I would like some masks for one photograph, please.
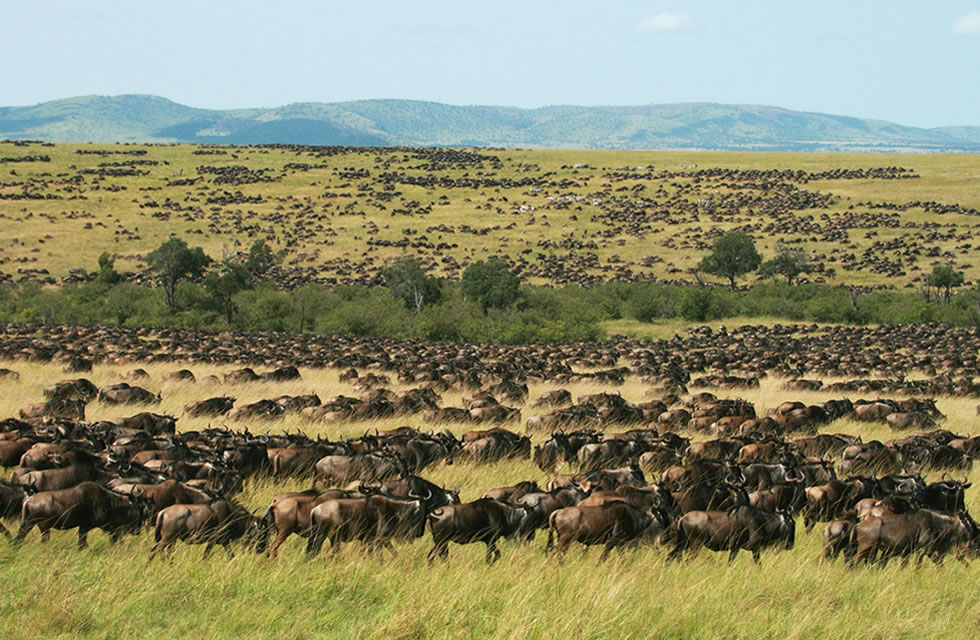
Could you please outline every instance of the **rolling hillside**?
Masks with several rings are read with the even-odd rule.
[[[137,142],[235,144],[289,143],[294,144],[372,146],[479,146],[605,149],[696,149],[794,151],[980,152],[980,127],[915,128],[877,120],[787,110],[776,107],[698,103],[620,107],[553,106],[534,109],[486,106],[458,106],[410,100],[367,100],[338,103],[299,103],[271,109],[210,110],[187,107],[157,96],[127,95],[74,97],[25,107],[0,107],[0,139],[66,142]]]

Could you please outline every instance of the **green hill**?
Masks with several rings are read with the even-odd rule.
[[[636,149],[688,148],[730,150],[917,151],[980,152],[980,127],[915,128],[877,120],[787,110],[776,107],[701,103],[615,107],[553,106],[533,109],[487,106],[458,106],[411,100],[370,100],[336,103],[300,103],[268,109],[211,110],[188,107],[157,96],[125,95],[112,97],[80,96],[28,107],[0,107],[0,138],[69,142],[139,142],[257,144],[274,143],[376,146],[394,145]]]

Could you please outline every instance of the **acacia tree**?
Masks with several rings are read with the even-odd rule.
[[[200,276],[211,260],[200,247],[190,248],[185,241],[172,234],[170,238],[155,250],[146,256],[146,260],[151,270],[157,273],[164,289],[166,303],[171,311],[175,310],[177,305],[176,296],[176,284],[183,279]]]
[[[507,306],[518,298],[520,280],[510,269],[506,262],[495,255],[486,261],[479,261],[470,265],[462,274],[461,291],[464,297],[479,302],[484,313],[491,307],[502,308]]]
[[[944,290],[943,300],[948,304],[950,300],[952,289],[963,284],[965,279],[963,272],[956,272],[949,263],[942,265],[936,265],[928,277],[927,281],[928,285]]]
[[[241,291],[251,287],[251,277],[249,271],[241,264],[226,260],[220,273],[215,271],[210,272],[204,280],[203,285],[225,316],[228,324],[231,325],[236,307],[234,300],[234,296]]]
[[[414,309],[420,314],[425,305],[438,302],[441,297],[441,284],[437,278],[427,274],[419,261],[415,257],[405,256],[399,258],[382,272],[382,276],[387,287],[395,297],[403,301],[407,308]]]
[[[702,259],[700,266],[701,271],[729,279],[731,289],[734,291],[737,277],[758,269],[762,261],[761,256],[756,249],[752,237],[742,232],[728,232],[716,239],[713,244],[712,253]]]
[[[785,276],[788,284],[792,285],[794,279],[803,273],[808,273],[811,269],[806,252],[801,249],[793,249],[781,244],[777,247],[777,256],[761,264],[760,271],[765,277],[774,277],[779,274]]]
[[[252,280],[259,280],[263,279],[272,267],[281,263],[285,255],[285,250],[273,251],[272,247],[267,244],[264,239],[258,239],[253,243],[245,260],[244,265]]]

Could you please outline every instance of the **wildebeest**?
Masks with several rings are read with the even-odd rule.
[[[350,541],[373,543],[378,551],[384,548],[396,555],[391,539],[421,537],[424,531],[426,511],[422,500],[402,500],[379,495],[362,498],[328,500],[313,508],[310,514],[311,530],[307,547],[307,557],[317,556],[325,540],[330,539],[332,553],[336,553],[342,543]]]
[[[597,506],[575,506],[563,508],[552,513],[549,519],[549,533],[546,548],[549,552],[555,549],[562,562],[569,546],[575,541],[588,546],[600,544],[605,545],[599,561],[604,560],[612,549],[637,541],[655,522],[653,515],[649,512],[626,502],[613,501]]]
[[[693,557],[702,545],[714,551],[729,550],[729,563],[733,562],[740,548],[751,551],[755,562],[760,563],[760,550],[773,546],[779,546],[785,549],[792,549],[795,541],[795,522],[788,512],[773,513],[745,505],[741,505],[729,511],[692,511],[682,516],[676,524],[675,547],[667,558],[676,560],[687,550]]]
[[[364,482],[382,481],[395,476],[406,475],[407,470],[400,456],[396,454],[384,451],[377,451],[366,454],[344,455],[328,455],[318,460],[315,465],[316,478],[325,482],[329,485],[340,486],[355,479]]]
[[[941,564],[943,555],[952,551],[962,560],[962,554],[977,538],[979,531],[976,523],[964,511],[954,515],[942,514],[925,508],[905,513],[869,518],[855,525],[850,535],[850,544],[855,548],[854,555],[848,559],[847,566],[851,567],[861,562],[870,562],[879,556],[879,566],[884,567],[892,556],[901,556],[905,565],[912,553],[918,553],[917,564],[927,555],[937,564]]]
[[[496,546],[498,538],[514,536],[521,530],[525,520],[529,517],[529,510],[521,507],[515,507],[487,498],[481,498],[473,502],[442,507],[434,510],[428,517],[428,525],[433,538],[433,546],[426,557],[431,564],[436,555],[448,560],[448,543],[467,544],[478,542],[486,544],[486,563],[492,565],[501,555]]]
[[[23,488],[0,481],[0,519],[11,517],[20,514],[22,505],[27,496],[26,492]],[[0,521],[0,534],[10,537],[9,532]]]
[[[222,545],[230,559],[234,555],[231,549],[231,542],[246,537],[249,545],[259,554],[265,550],[265,529],[258,520],[240,505],[224,500],[217,500],[202,504],[177,504],[166,507],[157,514],[155,524],[155,543],[150,552],[149,561],[161,550],[171,552],[177,540],[182,540],[190,544],[207,544],[203,556],[207,557],[214,545]]]
[[[279,495],[274,498],[262,519],[263,524],[267,530],[275,529],[276,537],[268,548],[268,553],[271,558],[276,558],[278,549],[290,535],[294,533],[304,537],[309,535],[311,527],[310,514],[315,507],[330,499],[351,498],[363,498],[366,494],[338,489],[329,489],[321,493],[313,488],[302,492],[293,492]]]
[[[101,388],[98,393],[98,400],[103,403],[112,405],[125,404],[160,404],[162,395],[153,393],[143,388],[129,385],[128,383],[121,383]]]
[[[192,402],[185,405],[184,410],[186,414],[192,417],[210,416],[213,417],[223,415],[233,408],[236,398],[225,396],[220,397],[213,397],[205,400]]]
[[[47,542],[51,529],[67,529],[78,528],[78,544],[80,549],[87,547],[87,532],[97,527],[109,534],[111,541],[115,542],[126,532],[138,534],[142,523],[142,514],[137,504],[128,498],[113,492],[94,482],[83,482],[72,488],[38,492],[24,500],[22,508],[22,520],[17,536],[12,540],[12,544],[19,544],[35,525],[40,529],[42,542]]]

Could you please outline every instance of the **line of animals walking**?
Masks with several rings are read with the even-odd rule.
[[[522,546],[546,530],[548,551],[561,562],[572,545],[602,546],[602,560],[613,550],[644,544],[666,545],[668,562],[695,556],[701,548],[728,552],[730,564],[743,549],[760,563],[762,550],[792,550],[799,515],[807,532],[824,521],[823,557],[831,561],[843,554],[847,566],[876,561],[882,567],[891,559],[942,562],[948,554],[965,563],[980,552],[980,528],[967,511],[964,496],[971,483],[948,476],[969,471],[980,441],[938,428],[884,443],[842,434],[816,433],[790,440],[787,435],[801,423],[776,418],[797,415],[820,416],[824,422],[856,414],[860,408],[877,404],[943,419],[931,400],[909,401],[909,406],[891,406],[887,401],[859,404],[843,399],[802,407],[793,402],[774,410],[773,425],[789,425],[785,433],[744,430],[695,443],[666,424],[611,433],[592,428],[564,431],[561,425],[535,447],[528,437],[498,426],[455,434],[403,427],[336,441],[299,434],[259,434],[222,428],[177,432],[173,416],[144,412],[116,420],[91,422],[47,415],[0,421],[0,466],[15,466],[8,482],[0,483],[0,517],[21,519],[14,537],[0,523],[0,531],[19,546],[36,527],[46,543],[52,529],[77,529],[79,548],[85,548],[89,531],[101,528],[112,541],[151,528],[154,538],[148,557],[172,552],[177,541],[205,545],[205,556],[217,545],[233,557],[233,543],[273,558],[293,533],[307,539],[306,552],[312,559],[329,540],[331,555],[347,543],[356,543],[383,556],[397,553],[395,544],[432,534],[428,562],[448,559],[450,544],[484,543],[489,565],[502,556],[497,541],[510,538]],[[437,486],[419,474],[434,465],[464,463],[477,474],[481,466],[508,459],[532,459],[542,471],[553,473],[566,463],[576,472],[554,476],[542,489],[534,479],[488,490],[472,501],[461,503],[460,491]],[[690,408],[681,428],[691,428],[699,415],[714,418],[702,428],[718,434],[717,423],[735,415],[760,427],[750,403],[696,393],[678,399]],[[278,482],[286,478],[313,478],[311,489],[277,495],[265,511],[251,512],[236,500],[246,481],[265,475]],[[100,391],[84,378],[50,386],[46,403],[91,401]],[[944,471],[943,479],[928,484],[918,472]],[[596,394],[592,401],[609,403],[614,394]]]

